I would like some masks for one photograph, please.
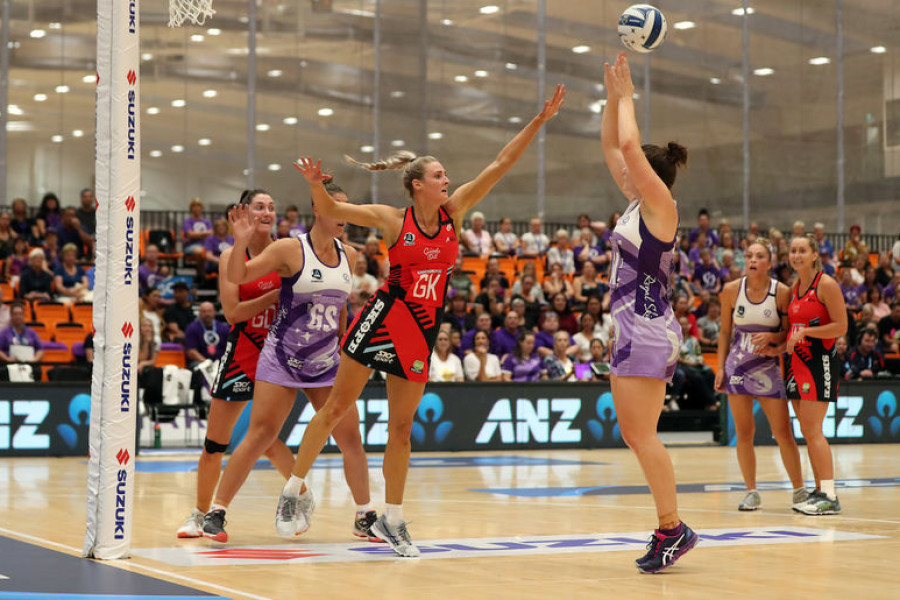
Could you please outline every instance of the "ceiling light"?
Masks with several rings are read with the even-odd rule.
[[[174,153],[182,153],[184,150],[184,146],[180,145],[173,145],[170,150]]]
[[[175,99],[171,101],[171,106],[174,107],[178,108],[186,106],[186,101],[183,99]]]
[[[283,123],[287,125],[295,125],[299,122],[297,117],[287,117],[283,119]]]
[[[6,128],[7,132],[24,132],[33,131],[34,127],[32,123],[28,121],[7,121]]]
[[[881,54],[886,52],[886,48],[883,46],[877,46],[870,48],[870,52],[878,54]]]
[[[513,117],[509,117],[508,122],[513,124],[517,124],[522,122],[522,118],[517,116],[511,116]]]
[[[593,113],[597,114],[601,114],[604,106],[606,105],[606,99],[601,99],[593,102],[589,105],[589,110]]]
[[[38,102],[42,102],[47,100],[47,95],[42,93],[38,93],[33,96],[34,101]]]
[[[208,138],[200,138],[197,142],[199,146],[210,146],[212,141]]]
[[[501,9],[495,5],[488,5],[480,8],[479,11],[482,14],[489,15],[498,13]]]
[[[744,10],[742,6],[741,8],[737,8],[733,10],[732,9],[732,14],[736,16],[743,16],[744,14]],[[755,11],[752,7],[748,7],[746,13],[747,15],[751,15],[755,13]]]
[[[211,28],[207,30],[207,34],[213,36],[217,36],[221,34],[221,30],[217,28]]]
[[[53,22],[49,23],[49,29],[57,30],[62,28],[62,27],[61,23],[57,22]]]
[[[54,135],[51,137],[51,141],[55,143],[59,143],[63,142],[64,138],[62,135],[56,134],[58,135]]]
[[[369,145],[365,145],[360,147],[360,151],[364,153],[373,153],[374,151],[374,146]]]
[[[90,74],[82,77],[82,81],[85,83],[95,83],[96,81],[96,75],[92,74]]]
[[[468,77],[464,75],[458,75],[454,77],[454,81],[455,81],[459,83],[464,83],[468,81]]]
[[[489,73],[485,70],[477,70],[473,73],[476,77],[483,78],[488,77]]]
[[[65,94],[63,93],[68,93],[70,90],[69,86],[65,85],[59,85],[54,88],[56,93]]]
[[[428,138],[432,140],[439,140],[443,138],[443,133],[439,132],[431,132],[428,134]]]
[[[334,110],[326,107],[327,108],[322,108],[317,111],[318,115],[324,117],[331,116],[334,114]]]
[[[207,89],[209,90],[204,90],[202,93],[203,97],[208,98],[215,98],[217,95],[217,91],[213,89]]]
[[[673,27],[678,30],[685,30],[694,28],[696,26],[695,22],[691,21],[680,21],[673,24]]]
[[[39,39],[45,37],[46,33],[46,31],[42,29],[34,29],[30,31],[30,37],[35,39]]]
[[[153,150],[149,152],[149,156],[155,158],[161,157],[163,153],[159,150]]]
[[[204,35],[200,34],[192,34],[189,39],[193,42],[203,42],[205,38]]]
[[[573,53],[579,54],[583,54],[589,52],[591,48],[587,45],[579,45],[577,46],[576,46],[571,49]]]
[[[147,108],[146,112],[150,115],[155,115],[160,113],[160,109],[158,107],[152,106]]]
[[[72,131],[72,136],[78,138],[83,137],[84,133],[83,130],[77,129]]]
[[[721,83],[721,79],[716,77],[711,77],[709,80],[710,83],[714,85],[717,85]]]
[[[405,146],[405,141],[403,140],[398,140],[400,139],[391,141],[391,145],[394,147],[401,147]]]
[[[140,54],[141,61],[148,61],[152,60],[155,56],[151,53],[147,52]]]
[[[282,169],[281,165],[276,163],[273,163],[268,165],[268,167],[267,167],[269,171],[278,171]]]
[[[831,62],[828,57],[815,57],[808,60],[809,64],[814,65],[825,65]]]
[[[24,114],[24,112],[19,106],[14,104],[10,104],[9,106],[8,104],[8,114],[13,115],[20,116]]]
[[[774,69],[766,67],[762,68],[754,69],[754,74],[760,76],[766,76],[771,75],[774,73]]]
[[[405,96],[405,92],[401,90],[395,90],[390,93],[390,97],[393,98],[401,98]]]
[[[518,68],[517,64],[509,62],[508,61],[505,65],[506,70],[515,70]]]
[[[282,70],[278,69],[272,69],[267,72],[268,77],[276,78],[282,76],[283,72]]]
[[[268,131],[270,129],[270,125],[265,123],[260,123],[256,125],[256,130],[262,132]]]
[[[453,21],[450,19],[442,19],[441,22],[441,24],[445,26],[449,26],[453,25]]]

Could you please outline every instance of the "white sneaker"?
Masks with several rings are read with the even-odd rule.
[[[282,494],[279,498],[279,502],[276,510],[275,527],[279,537],[291,538],[302,534],[310,528],[312,513],[315,507],[315,502],[311,490],[308,486],[306,491],[298,497],[288,497]]]
[[[747,493],[739,505],[738,509],[741,511],[754,511],[761,508],[761,497],[757,491],[754,490]]]
[[[198,508],[194,508],[191,514],[186,519],[183,525],[177,530],[176,534],[178,538],[197,538],[202,537],[202,530],[204,518],[204,514]]]
[[[383,514],[370,528],[370,531],[378,537],[388,543],[395,553],[402,557],[416,557],[420,556],[420,551],[411,540],[407,528],[406,522],[402,521],[397,527],[389,526]]]

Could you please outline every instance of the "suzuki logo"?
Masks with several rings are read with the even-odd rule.
[[[127,449],[120,449],[120,451],[115,455],[120,465],[127,465],[130,458],[130,456]]]
[[[134,70],[129,70],[127,74],[127,79],[130,85],[135,85],[137,78],[136,74]]]
[[[135,200],[133,196],[128,196],[128,197],[125,202],[125,205],[128,211],[130,212],[134,211],[136,204]]]
[[[130,322],[126,322],[123,326],[122,331],[125,337],[126,337],[130,338],[132,335],[134,331],[132,324]]]

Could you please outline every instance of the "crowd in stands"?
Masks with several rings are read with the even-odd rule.
[[[526,232],[518,236],[509,217],[501,220],[494,231],[489,231],[483,214],[475,211],[461,236],[460,256],[449,280],[447,309],[432,359],[430,376],[433,381],[591,381],[609,379],[608,351],[614,333],[609,315],[610,235],[619,213],[602,222],[580,214],[572,227],[546,232],[541,218],[531,218]],[[31,363],[39,373],[41,363],[89,364],[87,349],[92,356],[90,309],[92,303],[96,221],[94,192],[84,189],[76,207],[63,207],[55,194],[46,193],[33,217],[24,199],[14,199],[9,210],[0,209],[0,278],[5,302],[0,309],[0,363]],[[188,367],[222,356],[228,329],[212,302],[201,302],[196,293],[201,282],[215,281],[221,252],[233,244],[225,214],[210,220],[201,201],[194,198],[180,229],[180,253],[173,235],[144,240],[139,271],[141,341],[139,363],[144,379],[156,379],[155,369],[170,363]],[[745,248],[760,235],[770,238],[773,248],[774,277],[792,284],[788,255],[790,236],[806,233],[806,224],[797,221],[788,235],[753,223],[740,235],[724,220],[714,229],[706,210],[700,210],[695,226],[678,237],[671,301],[685,336],[667,408],[717,408],[711,355],[718,341],[721,311],[717,297],[724,283],[743,276]],[[852,318],[849,333],[837,343],[844,377],[851,379],[885,376],[897,368],[900,339],[900,240],[890,251],[872,254],[862,240],[860,226],[853,226],[844,248],[835,248],[818,222],[813,227],[824,269],[839,281]],[[384,242],[358,228],[344,240],[360,250],[352,275],[352,290],[348,306],[350,319],[384,281],[390,271]],[[296,206],[288,206],[272,233],[277,237],[295,236],[307,230]],[[61,306],[51,317],[48,308]],[[181,276],[187,266],[192,276]]]

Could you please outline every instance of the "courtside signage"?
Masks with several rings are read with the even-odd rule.
[[[395,553],[387,545],[354,543],[310,544],[301,543],[266,546],[236,546],[208,545],[201,545],[159,548],[132,549],[134,555],[177,566],[206,566],[353,562],[397,560]],[[527,536],[488,538],[475,538],[416,541],[423,559],[480,558],[486,557],[608,552],[645,550],[648,535],[643,532],[550,536]],[[699,530],[700,544],[705,547],[832,542],[883,539],[885,537],[848,532],[797,527],[774,527],[770,528],[739,528]]]

